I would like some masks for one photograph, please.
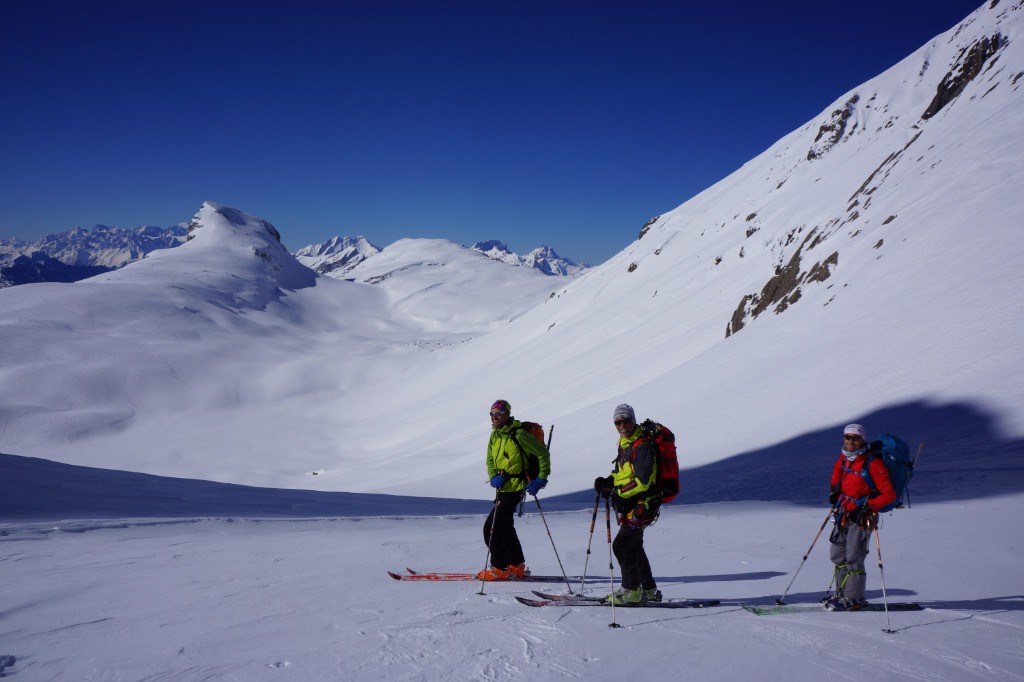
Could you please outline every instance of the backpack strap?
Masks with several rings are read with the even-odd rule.
[[[521,479],[530,480],[528,475],[529,467],[529,460],[530,454],[523,446],[517,434],[522,431],[526,431],[525,427],[520,426],[512,431],[511,437],[519,450],[525,467],[525,470],[517,474],[512,474],[506,473],[506,477],[512,479]]]
[[[840,501],[850,501],[859,506],[865,503],[868,499],[878,496],[879,492],[870,475],[869,468],[872,461],[878,458],[877,453],[869,453],[863,467],[860,471],[854,470],[849,467],[845,461],[841,465],[844,472],[856,475],[862,478],[869,488],[870,492],[869,495],[859,498],[851,498],[845,495],[840,495]]]

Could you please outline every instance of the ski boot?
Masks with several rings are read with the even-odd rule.
[[[608,603],[616,605],[627,605],[638,604],[643,601],[643,591],[640,587],[633,589],[621,589],[609,595],[606,599]]]
[[[495,567],[490,567],[478,573],[476,577],[477,580],[486,581],[504,581],[510,579],[510,574],[508,570]]]

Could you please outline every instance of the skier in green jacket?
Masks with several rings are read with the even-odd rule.
[[[550,472],[550,455],[544,443],[540,442],[511,415],[511,407],[507,400],[498,400],[492,404],[489,413],[492,430],[488,444],[486,466],[490,485],[497,490],[495,504],[485,522],[483,529],[484,542],[490,547],[490,566],[477,575],[479,580],[506,580],[525,577],[528,573],[522,548],[514,526],[514,513],[525,492],[534,495],[546,485]],[[531,481],[527,475],[530,455],[539,462],[539,475]]]

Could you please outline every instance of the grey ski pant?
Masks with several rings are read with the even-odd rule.
[[[836,569],[835,579],[836,593],[854,600],[860,600],[864,598],[866,583],[865,562],[869,549],[870,533],[866,532],[854,523],[850,523],[845,526],[836,525],[831,535],[830,559],[835,565]]]

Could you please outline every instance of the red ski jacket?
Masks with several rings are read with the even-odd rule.
[[[840,455],[834,466],[830,487],[840,486],[840,491],[847,499],[842,499],[840,506],[848,511],[858,507],[856,500],[868,497],[867,504],[874,512],[896,500],[896,492],[892,485],[885,463],[878,456],[870,457],[868,453],[864,453],[851,462],[847,461],[844,455]],[[878,494],[871,498],[872,491],[864,476],[859,473],[863,471],[865,466]]]

